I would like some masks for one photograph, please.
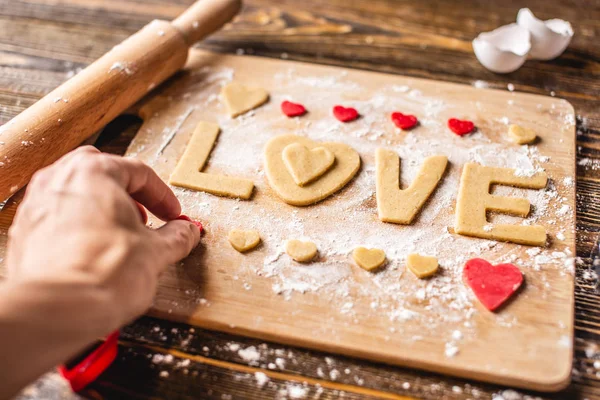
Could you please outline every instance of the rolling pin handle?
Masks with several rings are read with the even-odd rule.
[[[220,28],[237,14],[240,9],[242,4],[242,0],[199,0],[178,17],[172,21],[172,25],[178,29],[184,37],[188,45],[190,46]]]

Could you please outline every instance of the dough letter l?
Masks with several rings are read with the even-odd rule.
[[[200,191],[204,191],[215,195],[246,199],[250,198],[254,186],[252,181],[243,179],[220,175],[209,174],[200,172],[204,166],[213,147],[221,128],[217,124],[206,122],[200,122],[197,126],[183,154],[169,180],[170,184],[176,186]]]

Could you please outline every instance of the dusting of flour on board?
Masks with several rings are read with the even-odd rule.
[[[574,233],[556,229],[557,221],[574,213],[565,193],[572,189],[572,180],[551,180],[545,190],[528,190],[494,186],[493,194],[527,197],[534,208],[527,219],[492,214],[490,223],[543,224],[548,230],[550,247],[534,248],[461,236],[453,233],[454,211],[462,166],[469,161],[491,166],[516,168],[523,177],[548,168],[553,159],[541,153],[536,145],[518,146],[503,138],[507,129],[505,121],[520,123],[519,104],[512,100],[502,110],[504,114],[487,115],[486,104],[473,102],[472,117],[479,129],[476,133],[463,137],[454,136],[445,126],[448,117],[469,115],[470,110],[459,109],[430,93],[424,93],[407,85],[382,87],[371,95],[345,71],[317,76],[302,74],[292,68],[275,74],[269,89],[271,100],[267,105],[234,119],[228,117],[217,95],[221,86],[237,77],[233,69],[204,67],[186,76],[187,81],[143,108],[149,118],[127,153],[148,162],[165,181],[176,164],[195,125],[202,120],[218,123],[222,130],[203,172],[253,179],[256,193],[249,202],[173,187],[186,214],[206,225],[205,252],[201,261],[185,261],[182,268],[187,271],[223,261],[222,251],[234,252],[226,243],[226,232],[235,227],[258,230],[263,240],[261,247],[247,256],[235,255],[235,264],[223,267],[231,281],[241,291],[258,291],[256,278],[282,302],[308,301],[316,296],[327,301],[346,326],[357,324],[381,324],[381,316],[389,336],[400,335],[418,341],[429,335],[444,334],[445,346],[441,349],[450,359],[460,353],[461,347],[477,334],[477,315],[482,312],[461,277],[463,264],[471,258],[494,253],[493,264],[508,262],[516,264],[526,276],[527,290],[515,301],[524,303],[537,296],[546,297],[552,289],[545,276],[549,271],[572,274],[573,256],[564,239]],[[313,206],[295,208],[278,199],[268,184],[263,167],[263,153],[266,142],[274,136],[291,133],[319,141],[343,142],[354,148],[361,155],[362,167],[356,177],[340,192]],[[375,190],[375,150],[380,147],[391,149],[401,157],[401,181],[404,188],[413,180],[426,156],[447,155],[449,163],[447,173],[411,226],[382,223],[377,217]],[[145,148],[152,138],[165,138],[178,121],[174,118],[164,126],[154,120],[165,106],[177,110],[180,117],[192,104],[197,109],[180,128],[161,157]],[[355,266],[349,254],[358,246],[383,249],[389,261],[380,272],[370,273]],[[410,252],[437,257],[441,265],[437,275],[427,280],[420,280],[405,271],[405,258]],[[315,262],[305,265],[294,263],[285,253],[286,239],[311,240],[318,246],[319,254]],[[405,133],[393,126],[388,117],[393,110],[416,115],[422,126]],[[310,111],[305,117],[289,119],[281,113],[272,113],[284,99],[301,103]],[[344,125],[332,117],[331,109],[336,104],[357,108],[362,118]],[[492,316],[500,326],[509,327],[519,324],[519,319],[508,310]],[[547,112],[551,121],[570,122],[551,108]],[[336,336],[335,326],[323,324],[322,333]],[[221,254],[213,255],[210,250],[219,247]],[[557,326],[568,326],[567,321],[557,321]],[[207,303],[211,302],[210,294],[205,294]],[[197,296],[205,296],[199,288]]]

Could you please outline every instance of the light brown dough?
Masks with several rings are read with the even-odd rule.
[[[289,172],[298,186],[304,186],[320,177],[331,168],[335,161],[335,157],[331,151],[323,147],[317,147],[309,150],[306,146],[298,143],[292,143],[284,148],[282,154],[283,160]]]
[[[265,169],[270,185],[284,202],[292,205],[303,206],[313,204],[329,196],[344,187],[354,176],[360,168],[360,157],[354,149],[342,143],[324,142],[318,143],[304,137],[293,135],[283,135],[272,138],[265,147]],[[309,149],[323,147],[329,150],[335,156],[335,164],[317,180],[303,187],[298,186],[287,169],[282,156],[283,150],[292,143],[304,145]]]
[[[230,244],[238,251],[242,253],[253,249],[260,243],[261,239],[258,231],[254,230],[248,230],[234,229],[229,232],[228,237]]]
[[[306,242],[298,240],[288,240],[286,244],[286,253],[293,259],[298,262],[309,262],[315,257],[317,253],[317,249],[316,245],[312,242]]]
[[[426,158],[418,174],[410,185],[405,189],[400,189],[400,160],[396,153],[390,150],[379,148],[376,152],[376,194],[379,217],[381,221],[402,224],[410,224],[437,186],[443,175],[447,165],[447,156],[433,156]]]
[[[217,124],[206,122],[200,122],[197,126],[187,146],[183,155],[179,161],[169,180],[170,185],[206,192],[217,195],[245,199],[249,199],[251,195],[254,186],[252,181],[243,179],[220,175],[209,174],[200,172],[204,166],[215,142],[220,130]]]
[[[546,239],[546,231],[543,226],[535,225],[488,224],[486,214],[489,211],[501,212],[523,217],[527,216],[530,211],[530,202],[524,198],[498,196],[488,193],[492,184],[497,184],[534,189],[543,189],[547,183],[547,175],[541,171],[531,176],[518,176],[515,169],[482,166],[475,163],[466,163],[463,169],[456,208],[456,221],[455,232],[462,235],[517,243],[521,244],[541,246],[545,245]]]
[[[252,87],[248,87],[234,81],[228,84],[222,88],[221,93],[222,98],[227,108],[229,113],[232,118],[238,116],[258,107],[267,102],[269,95],[267,91],[261,88]]]
[[[433,275],[437,272],[438,268],[438,261],[436,257],[428,256],[422,256],[416,253],[412,253],[407,256],[407,266],[410,271],[416,276],[421,279],[429,277]]]
[[[358,247],[352,251],[352,256],[356,263],[362,268],[368,271],[371,271],[378,268],[385,263],[386,257],[384,251],[377,249],[368,249],[364,247]]]
[[[512,141],[518,144],[528,144],[532,143],[536,140],[537,136],[535,132],[531,129],[519,126],[520,125],[511,124],[509,127],[508,134]]]

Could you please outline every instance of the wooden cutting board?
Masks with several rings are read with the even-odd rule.
[[[199,120],[218,123],[222,130],[203,172],[246,178],[255,182],[254,196],[249,200],[228,199],[190,190],[174,188],[186,214],[205,223],[206,232],[201,244],[192,255],[163,275],[151,314],[208,328],[394,364],[509,385],[547,391],[557,390],[567,385],[571,369],[573,330],[573,275],[575,248],[575,117],[570,103],[554,98],[369,72],[245,56],[231,56],[193,50],[185,71],[150,94],[136,109],[145,122],[126,153],[149,164],[167,181]],[[532,215],[526,220],[504,215],[490,215],[490,222],[539,223],[548,228],[549,246],[538,248],[460,236],[453,232],[455,206],[462,166],[469,161],[524,170],[544,168],[552,182],[545,191],[495,187],[493,193],[526,197],[532,202]],[[349,144],[361,155],[362,167],[356,177],[336,195],[310,207],[293,207],[282,202],[268,184],[263,166],[263,147],[271,137],[293,133],[318,141],[334,141]],[[400,155],[403,188],[412,181],[425,157],[442,153],[450,158],[447,173],[412,226],[381,223],[376,215],[374,150],[380,147],[391,149]],[[465,260],[479,256],[493,263],[514,262],[524,274],[526,284],[512,302],[495,314],[481,306],[460,277]],[[271,94],[269,103],[241,117],[230,119],[218,97],[220,87],[231,80],[264,88]],[[357,267],[349,255],[357,245],[385,250],[388,262],[381,271],[372,274]],[[437,256],[441,267],[436,277],[421,281],[405,268],[404,258],[411,252]],[[294,263],[283,251],[287,239],[313,240],[320,250],[317,262],[305,265]],[[257,229],[264,240],[256,250],[242,256],[228,244],[227,233],[232,228]],[[508,122],[535,129],[541,139],[533,146],[517,146],[507,139]],[[452,117],[474,120],[479,132],[462,138],[450,133],[445,122]],[[389,121],[392,110],[417,115],[421,125],[410,132],[402,132]],[[359,120],[342,125],[330,113],[335,104],[352,105],[362,114]],[[287,98],[304,104],[310,112],[301,118],[289,119],[281,113],[279,103]],[[173,140],[159,153],[173,132]]]

